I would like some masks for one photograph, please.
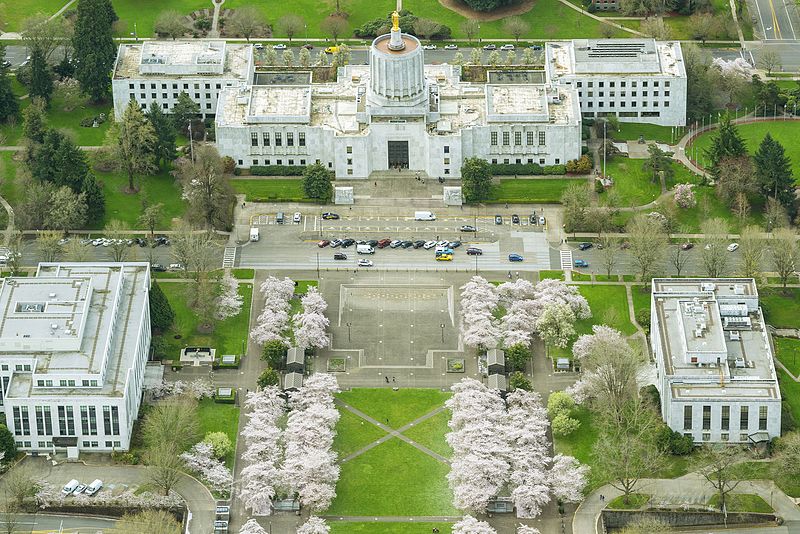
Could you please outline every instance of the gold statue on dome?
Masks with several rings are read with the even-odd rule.
[[[392,14],[392,30],[395,31],[399,30],[399,19],[400,17],[398,11],[394,11]]]

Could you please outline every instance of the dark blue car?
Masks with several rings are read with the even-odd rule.
[[[524,261],[522,256],[518,254],[513,253],[508,256],[509,261],[514,262],[520,262]]]

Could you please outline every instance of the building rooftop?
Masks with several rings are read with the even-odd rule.
[[[138,333],[148,304],[143,286],[149,286],[149,264],[143,263],[59,264],[42,262],[34,278],[11,277],[0,280],[0,358],[32,363],[32,373],[14,373],[6,396],[28,397],[38,395],[68,395],[73,389],[33,387],[39,379],[52,380],[57,387],[60,379],[68,377],[80,385],[83,378],[97,381],[97,388],[80,389],[80,394],[121,394],[138,350]]]
[[[596,75],[611,74],[654,75],[684,77],[685,73],[680,45],[676,42],[656,41],[652,39],[577,39],[572,41],[547,42],[545,53],[546,66],[551,80],[566,75]]]
[[[233,79],[247,80],[252,65],[252,44],[229,44],[224,41],[197,41],[148,41],[141,43],[120,45],[114,70],[114,79],[144,78],[150,76],[167,77],[216,76],[227,76]]]
[[[753,279],[654,279],[652,295],[654,328],[661,346],[663,359],[661,367],[671,381],[675,397],[758,396],[779,397],[770,341],[758,302],[758,292]]]

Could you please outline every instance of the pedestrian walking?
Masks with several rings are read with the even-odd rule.
[[[388,376],[383,377],[385,378],[385,382],[388,383],[389,383],[389,379]]]
[[[396,383],[395,377],[393,375],[392,379],[392,383]]]
[[[601,502],[604,502],[605,500],[605,496],[602,494],[600,494],[600,498]]]

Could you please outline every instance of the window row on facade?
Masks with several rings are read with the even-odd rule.
[[[251,147],[260,147],[258,146],[268,147],[272,146],[276,147],[280,147],[284,146],[284,139],[283,132],[277,131],[273,133],[264,130],[259,137],[259,132],[251,132]],[[295,137],[294,132],[285,132],[285,146],[290,147],[295,146]],[[306,133],[302,131],[297,133],[297,146],[302,147],[306,147]]]
[[[504,158],[501,160],[494,158],[491,159],[491,164],[500,164],[498,163],[507,164],[532,164],[537,163],[540,165],[547,165],[546,158],[514,158],[514,161],[510,158]],[[556,158],[552,161],[554,165],[559,165],[561,162],[560,158]]]
[[[76,410],[71,406],[56,406],[58,436],[76,436]],[[81,435],[88,436],[98,435],[98,407],[90,405],[78,407]],[[51,406],[33,406],[35,417],[36,433],[41,436],[50,436],[54,435],[53,415]],[[19,436],[31,436],[31,425],[30,410],[28,406],[14,406],[12,410],[14,427],[14,435]],[[120,436],[119,410],[117,406],[105,406],[101,407],[104,435],[113,436]]]
[[[576,81],[576,87],[579,88],[585,87],[590,88],[596,87],[601,88],[607,87],[612,88],[619,86],[621,88],[625,88],[629,86],[632,88],[643,87],[641,88],[654,87],[658,87],[662,86],[668,89],[671,85],[669,80],[664,80],[663,84],[658,80],[654,80],[650,81],[646,80],[630,80],[610,81],[612,80],[602,81]]]
[[[741,432],[739,441],[745,441],[749,432],[753,430],[750,423],[750,406],[746,405],[739,406],[738,421],[738,427],[732,428],[731,421],[731,406],[727,405],[721,406],[718,420],[712,421],[712,405],[701,405],[701,428],[704,432],[703,437],[704,442],[710,440],[710,432],[704,431],[718,430],[722,432],[722,441],[728,441],[728,431],[737,430]],[[694,405],[684,405],[683,418],[683,427],[685,431],[689,432],[695,429],[694,411]],[[768,427],[768,406],[762,404],[758,407],[758,416],[757,431],[766,431]]]
[[[539,146],[545,146],[546,142],[546,132],[540,130],[537,135],[534,135],[538,132],[531,131],[527,131],[525,137],[525,146],[532,146],[536,144]],[[511,146],[511,132],[507,131],[498,132],[493,130],[490,134],[490,146],[499,146],[498,139],[502,138],[502,146]],[[514,146],[523,146],[523,131],[514,131]]]
[[[164,90],[168,89],[168,83],[159,82],[161,83],[149,83],[149,89],[154,90],[160,87],[160,89]],[[180,85],[182,85],[182,90],[186,91],[190,90],[190,83],[184,83],[181,84],[172,82],[171,85],[171,90],[178,90]],[[141,90],[148,88],[148,84],[144,83],[138,83],[138,89]],[[212,87],[212,83],[204,83],[202,87],[206,90],[210,90]],[[201,83],[194,83],[192,88],[197,91],[201,89]],[[219,83],[215,83],[213,87],[217,90],[221,90],[223,84]],[[129,83],[129,90],[135,90],[137,85],[136,83]],[[231,84],[227,82],[226,86],[230,86]]]

